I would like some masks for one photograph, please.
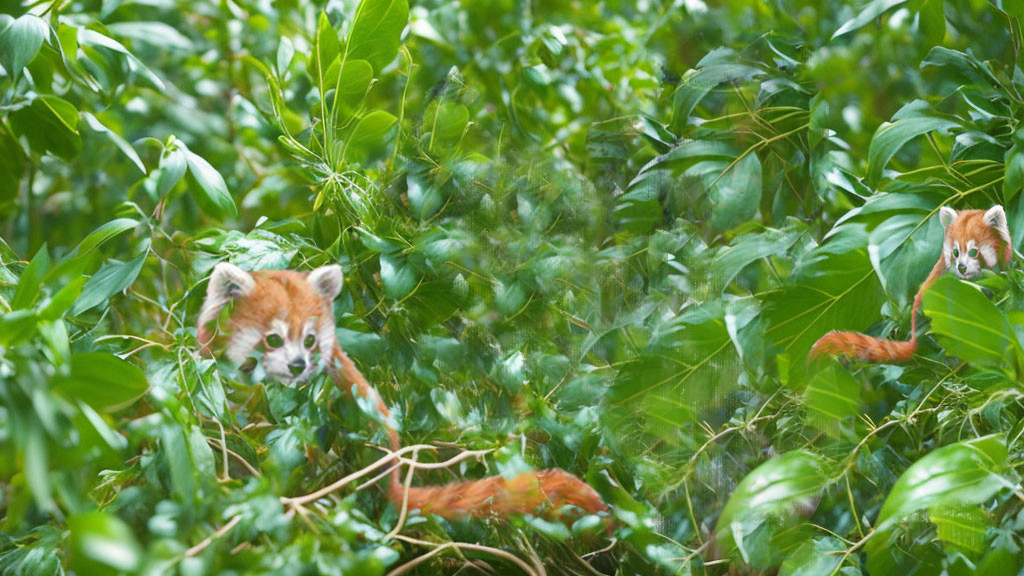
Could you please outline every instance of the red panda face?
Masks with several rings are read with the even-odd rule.
[[[229,322],[220,329],[229,335],[226,355],[232,362],[240,362],[257,349],[262,350],[262,364],[267,376],[284,383],[303,382],[313,376],[319,369],[318,356],[328,358],[336,342],[332,302],[342,287],[342,269],[336,265],[322,267],[308,273],[289,271],[261,271],[250,273],[228,263],[220,263],[214,269],[200,316],[197,337],[204,346],[212,338],[205,324],[214,321],[227,303],[232,303]]]
[[[956,211],[943,206],[940,211],[940,219],[945,229],[942,258],[943,257],[946,269],[962,279],[972,279],[980,275],[982,269],[994,267],[996,264],[1008,262],[1012,250],[1004,211],[1001,206],[995,206],[987,211],[975,210]]]

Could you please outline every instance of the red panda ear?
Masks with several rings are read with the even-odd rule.
[[[235,265],[225,262],[220,262],[214,268],[207,289],[207,300],[212,298],[226,302],[243,297],[249,294],[255,286],[255,280],[251,274],[242,270]]]
[[[327,301],[332,301],[337,297],[341,290],[343,283],[343,275],[341,267],[335,264],[320,267],[310,272],[308,276],[308,281],[315,292]]]
[[[255,280],[252,275],[227,262],[221,262],[215,266],[208,283],[206,296],[200,312],[197,324],[197,340],[200,345],[200,351],[205,355],[209,355],[209,345],[213,335],[206,325],[216,319],[228,302],[244,297],[251,293],[255,286]]]
[[[955,219],[957,215],[957,212],[949,207],[943,206],[940,210],[940,222],[944,228],[948,228]]]
[[[1002,206],[996,205],[991,208],[984,213],[983,220],[987,225],[1000,232],[1008,232],[1006,216]]]

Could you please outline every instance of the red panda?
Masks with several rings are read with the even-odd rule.
[[[341,348],[334,333],[335,323],[332,303],[341,290],[343,278],[341,267],[334,265],[324,266],[307,273],[294,271],[261,271],[250,273],[228,263],[220,263],[215,266],[208,285],[206,297],[198,318],[197,338],[202,354],[209,356],[214,334],[208,327],[228,303],[232,303],[228,324],[222,328],[228,337],[226,356],[233,362],[240,362],[258,347],[262,348],[264,370],[268,376],[285,383],[303,382],[316,374],[316,352],[327,360],[327,372],[344,391],[355,388],[362,397],[376,404],[386,423],[391,420],[390,410]],[[499,476],[432,487],[415,487],[408,490],[408,507],[447,518],[522,515],[573,505],[589,513],[607,513],[608,509],[595,490],[572,474],[556,469],[520,474],[510,478]],[[399,477],[399,467],[395,466],[390,473],[388,497],[400,506],[406,493]],[[391,449],[397,451],[400,446],[397,431],[389,424],[387,430]]]
[[[841,357],[871,363],[896,363],[910,361],[917,348],[917,318],[923,294],[937,278],[948,271],[963,279],[973,279],[981,273],[982,268],[991,268],[997,264],[1006,265],[1011,261],[1013,249],[1004,209],[998,205],[988,210],[966,210],[958,212],[948,207],[940,208],[940,221],[945,230],[942,252],[931,272],[916,294],[912,308],[911,337],[908,341],[896,341],[876,338],[855,332],[831,331],[814,344],[808,356],[808,363],[822,356]]]

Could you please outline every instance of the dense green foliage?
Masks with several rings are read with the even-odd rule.
[[[1015,265],[967,282],[944,277],[924,298],[923,313],[932,319],[913,362],[900,367],[804,363],[812,342],[832,328],[907,339],[912,298],[940,252],[939,209],[1005,207],[1016,247],[1024,240],[1024,78],[1020,5],[996,0],[877,0],[840,3],[769,0],[706,6],[701,2],[332,1],[328,2],[73,0],[0,6],[0,210],[0,572],[18,574],[329,573],[723,574],[730,570],[810,574],[1017,574],[1024,566],[1024,490],[1018,470],[1024,450],[1024,276]],[[313,492],[377,461],[384,438],[370,414],[323,378],[295,388],[265,381],[196,354],[195,321],[211,268],[223,259],[250,270],[342,264],[347,280],[336,306],[340,342],[397,413],[404,445],[434,444],[419,460],[442,461],[473,449],[487,454],[415,474],[416,485],[555,466],[584,477],[610,503],[611,519],[574,515],[452,522],[413,513],[405,522],[366,476],[301,507],[283,499]]]

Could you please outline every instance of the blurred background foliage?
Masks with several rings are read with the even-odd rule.
[[[907,366],[805,366],[806,351],[828,329],[849,329],[906,339],[913,296],[940,252],[939,209],[1005,206],[1016,248],[1024,236],[1024,79],[1020,4],[980,0],[531,2],[63,0],[7,2],[0,18],[0,571],[13,574],[208,573],[511,573],[527,566],[537,574],[1018,574],[1023,566],[1024,492],[1021,487],[1024,294],[1016,265],[970,283],[944,279],[925,298],[924,315],[938,317]],[[309,493],[378,459],[379,428],[328,381],[290,389],[196,356],[194,321],[212,265],[226,259],[249,270],[342,264],[347,283],[336,305],[340,341],[398,414],[404,444],[434,443],[444,459],[460,449],[494,449],[486,458],[415,475],[419,484],[545,467],[561,467],[587,479],[613,508],[608,534],[598,518],[450,521],[414,514],[395,538],[398,514],[376,487],[336,491],[299,516],[279,498]],[[473,541],[520,557],[522,566],[492,552],[452,544]]]

